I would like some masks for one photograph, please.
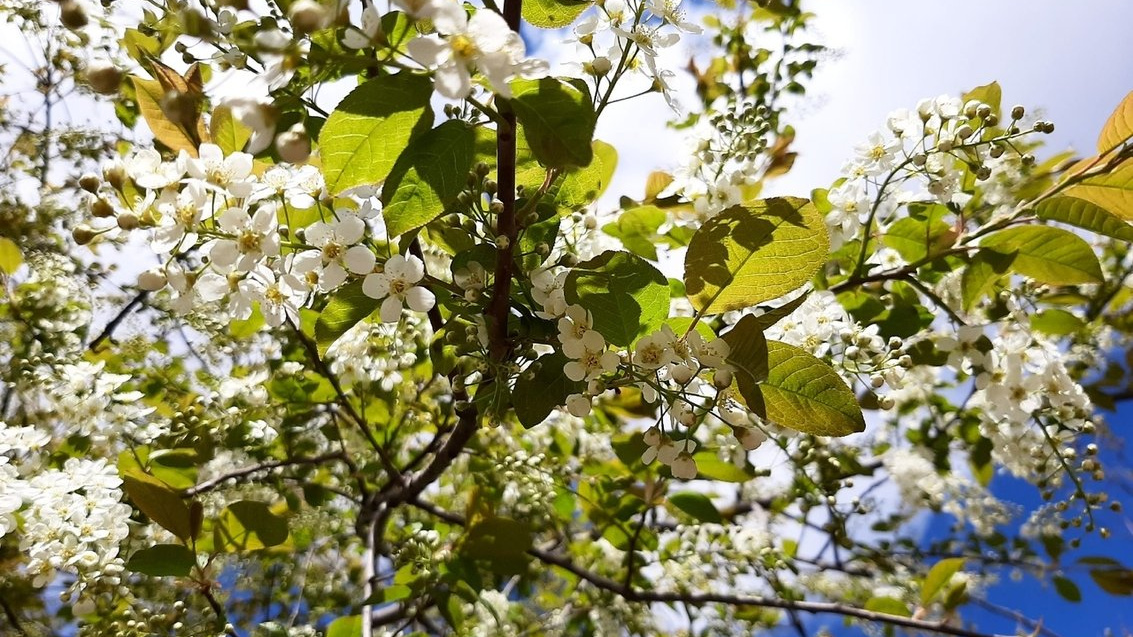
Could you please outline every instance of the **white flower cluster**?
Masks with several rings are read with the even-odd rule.
[[[119,555],[119,544],[129,536],[128,520],[132,510],[122,501],[121,481],[115,467],[104,459],[92,460],[70,458],[59,468],[45,466],[42,451],[50,442],[50,435],[31,427],[10,427],[0,422],[0,538],[13,533],[18,538],[20,549],[29,558],[25,567],[34,587],[41,588],[52,582],[61,571],[76,576],[67,593],[78,605],[78,612],[84,612],[92,602],[84,593],[91,584],[116,585],[125,567]]]
[[[887,451],[881,458],[884,468],[899,490],[903,501],[913,506],[923,503],[942,509],[960,520],[965,520],[972,524],[977,533],[984,536],[992,535],[998,526],[1009,522],[1012,516],[1011,510],[989,492],[956,471],[940,472],[922,451],[906,448],[894,448]]]
[[[624,73],[633,72],[648,81],[653,90],[660,91],[671,107],[676,108],[670,84],[675,76],[674,71],[660,66],[658,58],[661,51],[674,45],[680,40],[681,34],[699,34],[703,29],[687,20],[678,0],[608,0],[597,4],[597,10],[576,23],[573,30],[583,58],[583,71],[594,78],[596,88],[602,87],[604,82],[615,83]]]
[[[386,323],[400,320],[403,306],[424,313],[436,303],[431,291],[419,284],[425,276],[422,262],[414,256],[394,255],[381,265],[368,241],[374,233],[371,224],[377,216],[373,188],[359,188],[329,203],[319,170],[312,166],[277,165],[256,176],[251,155],[239,151],[225,155],[217,145],[203,143],[196,158],[183,151],[174,161],[163,161],[154,149],[138,149],[123,161],[104,170],[105,181],[92,188],[92,209],[96,217],[116,217],[117,227],[126,230],[153,226],[151,248],[162,257],[163,265],[140,274],[137,285],[147,291],[169,290],[172,308],[183,313],[216,303],[233,319],[248,319],[257,305],[269,327],[297,320],[298,310],[320,293],[330,293],[352,279],[363,278],[363,292],[381,302],[381,316]],[[98,230],[80,226],[75,235],[82,244],[115,227]],[[196,253],[208,256],[198,267],[192,265]]]
[[[464,4],[456,0],[393,0],[396,5],[414,19],[431,22],[435,33],[414,38],[406,45],[410,57],[434,73],[435,90],[447,99],[464,99],[473,92],[473,77],[477,72],[486,79],[492,91],[506,99],[512,96],[507,82],[515,77],[536,78],[547,74],[547,63],[528,58],[524,42],[518,33],[511,30],[500,14],[488,8],[477,9],[470,18]],[[344,36],[344,45],[354,49],[363,49],[374,45],[380,28],[381,15],[372,4],[363,9],[361,27],[348,29]]]
[[[748,524],[715,524],[707,523],[688,526],[678,525],[674,530],[659,534],[656,556],[657,566],[647,572],[659,588],[687,590],[709,590],[726,587],[734,592],[745,587],[742,583],[744,576],[756,575],[763,556],[774,551],[772,537],[754,521]]]
[[[344,383],[375,383],[388,393],[403,382],[402,371],[410,368],[418,362],[416,350],[419,342],[424,336],[422,323],[417,317],[411,317],[395,325],[361,321],[353,326],[328,348],[326,356],[332,373]]]

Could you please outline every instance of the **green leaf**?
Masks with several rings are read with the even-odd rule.
[[[742,483],[754,478],[755,474],[745,468],[739,467],[732,463],[720,459],[715,451],[705,450],[693,454],[693,458],[696,463],[698,471],[698,478],[735,483]]]
[[[1080,589],[1072,580],[1060,575],[1056,575],[1051,579],[1058,594],[1065,599],[1071,602],[1077,603],[1081,602],[1082,598]]]
[[[234,118],[230,107],[222,105],[214,107],[210,122],[210,132],[213,143],[220,147],[226,155],[235,152],[243,150],[251,135],[251,130],[240,121]]]
[[[363,624],[361,615],[352,615],[338,618],[331,622],[327,628],[326,637],[362,637],[362,630]]]
[[[543,422],[555,408],[563,404],[569,395],[582,392],[587,384],[583,382],[572,381],[564,374],[564,367],[569,360],[561,351],[538,358],[539,368],[531,379],[527,379],[523,373],[516,382],[513,398],[513,406],[520,423],[529,429]]]
[[[617,153],[614,147],[605,142],[594,140],[591,145],[593,157],[589,164],[582,168],[569,170],[549,193],[551,203],[568,211],[573,212],[593,203],[603,194],[609,185],[617,166]]]
[[[793,290],[810,279],[824,261],[829,249],[827,230],[822,217],[810,202],[802,198],[786,197],[762,200],[743,206],[732,207],[705,222],[690,241],[685,261],[685,281],[687,293],[695,308],[705,315],[746,308],[778,297]]]
[[[1039,204],[1035,211],[1039,218],[1047,220],[1061,222],[1127,242],[1133,242],[1133,225],[1099,206],[1086,200],[1065,196],[1058,196],[1047,200]]]
[[[926,606],[932,603],[942,589],[949,583],[953,576],[963,568],[965,562],[964,558],[947,558],[939,561],[928,572],[921,590],[921,603]]]
[[[11,276],[19,268],[23,261],[23,256],[21,251],[15,242],[5,237],[0,237],[0,272]]]
[[[352,327],[379,308],[381,302],[365,295],[362,291],[362,282],[357,281],[341,287],[335,292],[326,306],[319,315],[316,325],[315,332],[319,354],[323,356],[330,345]]]
[[[424,225],[441,214],[446,206],[464,188],[474,155],[475,131],[460,120],[450,120],[414,139],[396,163],[383,187],[381,197],[383,205],[382,215],[385,221],[388,235],[392,238]]]
[[[734,377],[740,394],[750,410],[761,415],[765,412],[762,393],[757,385],[767,379],[769,371],[767,342],[763,333],[763,327],[757,317],[749,314],[743,316],[730,330],[721,337],[729,346],[730,352],[726,360],[735,370]]]
[[[189,509],[178,492],[161,481],[139,470],[128,470],[122,473],[123,487],[136,507],[155,523],[168,530],[181,540],[188,541],[192,534],[192,528]]]
[[[1120,103],[1105,124],[1100,133],[1097,145],[1099,153],[1103,156],[1133,138],[1133,92],[1129,92]]]
[[[1030,325],[1032,329],[1055,336],[1062,336],[1076,333],[1086,325],[1082,319],[1068,311],[1060,309],[1046,309],[1030,316]]]
[[[549,29],[555,29],[569,26],[588,7],[592,4],[591,0],[525,0],[522,6],[522,18],[534,26]]]
[[[500,574],[514,574],[522,572],[526,564],[526,552],[533,545],[533,537],[529,524],[505,517],[489,517],[474,524],[467,530],[462,548],[462,554],[469,558],[486,560],[490,562],[494,571]]]
[[[891,615],[903,617],[911,617],[912,615],[906,603],[893,597],[884,596],[874,597],[867,600],[864,605],[865,610]]]
[[[993,291],[997,282],[1008,272],[1015,257],[1014,253],[1005,255],[990,249],[979,249],[961,273],[961,293],[964,310],[969,310],[973,307],[984,297]]]
[[[1040,282],[1061,285],[1103,282],[1103,277],[1098,259],[1088,243],[1080,237],[1066,230],[1042,226],[1018,226],[995,232],[983,238],[981,247],[1006,254],[1016,253],[1011,267],[1016,272]]]
[[[1125,161],[1112,171],[1095,177],[1091,177],[1076,185],[1070,187],[1063,191],[1065,195],[1089,201],[1117,216],[1127,220],[1133,220],[1133,162]]]
[[[373,185],[383,182],[412,138],[431,128],[433,116],[429,103],[433,90],[432,81],[426,76],[403,72],[372,79],[361,84],[346,96],[327,120],[319,135],[319,147],[326,188],[332,195],[360,185]]]
[[[658,230],[667,218],[666,212],[650,204],[629,209],[621,213],[615,221],[604,226],[603,232],[620,240],[627,249],[638,255],[651,260],[656,261],[658,257],[655,242]]]
[[[766,407],[767,418],[778,425],[815,435],[828,436],[842,436],[865,430],[864,418],[853,392],[830,366],[799,348],[776,341],[767,341],[769,372],[768,378],[760,387]]]
[[[689,491],[684,491],[670,495],[668,499],[673,506],[702,522],[711,523],[721,523],[723,518],[709,497],[701,493]]]
[[[362,602],[361,605],[368,606],[386,604],[409,598],[413,590],[408,586],[400,584],[394,585],[380,588]]]
[[[1092,569],[1089,572],[1092,579],[1102,590],[1113,595],[1124,596],[1133,596],[1133,570],[1117,567],[1101,567]]]
[[[890,225],[882,239],[883,244],[898,252],[905,261],[912,263],[943,251],[953,244],[956,237],[955,233],[949,225],[938,217],[934,216],[926,220],[909,217],[902,218]]]
[[[608,251],[573,268],[567,277],[564,287],[567,303],[578,304],[593,313],[593,328],[614,345],[629,346],[640,336],[660,328],[669,314],[669,282],[662,273],[641,258],[627,252]]]
[[[593,155],[592,141],[596,122],[596,118],[588,93],[572,84],[555,78],[548,77],[537,80],[515,80],[510,84],[514,96],[509,102],[519,121],[524,126],[527,142],[536,159],[545,166],[552,168],[586,167],[591,162]]]
[[[962,102],[966,103],[971,100],[977,100],[988,104],[992,109],[993,113],[999,114],[1001,107],[1002,91],[998,82],[994,81],[991,83],[977,87],[966,93],[962,98]]]
[[[214,542],[216,548],[231,551],[257,550],[279,545],[287,541],[289,533],[286,519],[273,513],[269,505],[263,502],[248,500],[242,500],[229,505],[222,511],[218,525],[214,527]]]
[[[196,562],[195,554],[188,548],[182,545],[174,544],[161,544],[135,551],[125,566],[131,571],[157,577],[168,576],[184,577],[189,575]]]

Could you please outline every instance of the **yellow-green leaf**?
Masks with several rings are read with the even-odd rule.
[[[1103,155],[1115,149],[1133,137],[1133,91],[1130,91],[1120,103],[1102,128],[1097,144],[1099,153]]]
[[[166,576],[176,576],[181,577],[188,576],[196,563],[196,558],[192,551],[183,545],[173,544],[159,544],[135,552],[126,564],[126,568],[135,572],[157,577]]]
[[[318,352],[323,355],[331,344],[353,326],[374,312],[380,306],[380,302],[362,293],[362,282],[355,282],[339,288],[319,315],[315,328]]]
[[[185,150],[191,157],[196,157],[198,152],[198,144],[194,137],[188,133],[183,126],[170,120],[160,105],[166,93],[158,80],[149,80],[138,77],[130,77],[135,90],[139,109],[148,126],[156,139],[173,151]]]
[[[122,473],[123,487],[135,506],[154,522],[171,532],[181,540],[188,541],[192,535],[191,513],[178,492],[161,481],[139,470],[128,470]]]
[[[688,296],[698,311],[709,314],[747,308],[790,292],[810,279],[824,261],[829,251],[828,234],[822,217],[808,200],[794,197],[765,199],[727,209],[704,223],[690,241],[685,261],[685,283]]]
[[[251,130],[240,121],[234,118],[230,107],[221,105],[216,107],[213,111],[210,122],[210,130],[213,143],[220,147],[226,155],[235,152],[243,150],[251,135]]]
[[[1067,196],[1059,196],[1046,200],[1036,207],[1036,215],[1042,219],[1064,223],[1127,242],[1133,242],[1133,225],[1095,204],[1085,200]]]
[[[286,519],[274,513],[266,503],[249,500],[242,500],[229,505],[221,513],[219,519],[213,528],[215,549],[233,551],[257,550],[279,545],[287,541],[289,533]]]
[[[896,598],[888,596],[879,596],[868,599],[864,605],[865,610],[891,615],[906,617],[911,617],[911,613],[906,603]]]
[[[592,141],[596,122],[596,116],[585,84],[566,81],[550,77],[536,80],[516,79],[510,85],[514,96],[508,101],[519,122],[523,125],[528,145],[533,155],[542,165],[553,168],[571,168],[589,166],[593,157]]]
[[[1074,197],[1088,201],[1125,220],[1133,220],[1133,162],[1126,161],[1112,172],[1087,179],[1081,183],[1072,186],[1064,191],[1065,196]]]
[[[827,364],[801,349],[781,342],[767,341],[769,376],[760,386],[766,408],[767,418],[778,425],[806,433],[824,436],[843,436],[865,430],[864,418],[854,394],[837,373]]]
[[[588,7],[592,4],[591,0],[524,0],[522,7],[522,17],[529,23],[539,28],[555,29],[568,26]]]
[[[964,558],[947,558],[939,561],[932,567],[926,576],[921,592],[921,605],[927,605],[931,603],[942,589],[948,584],[954,575],[962,569],[965,562]]]
[[[383,203],[382,215],[385,221],[388,235],[393,238],[424,225],[439,215],[464,186],[473,160],[475,136],[473,128],[458,120],[450,120],[412,140],[393,167],[383,187],[381,198]]]
[[[993,290],[997,282],[1009,271],[1015,255],[1011,254],[1002,254],[993,250],[985,249],[979,249],[961,273],[961,287],[962,303],[965,310],[970,310],[982,298]]]
[[[1031,225],[1014,227],[998,231],[983,238],[981,247],[1005,254],[1016,254],[1010,268],[1016,272],[1040,282],[1058,285],[1066,285],[1103,282],[1103,277],[1097,257],[1087,242],[1071,232],[1057,228]]]
[[[377,78],[364,82],[347,95],[327,120],[319,133],[319,145],[326,188],[333,194],[361,185],[376,185],[385,180],[411,138],[431,128],[433,115],[428,103],[432,93],[432,83],[428,77],[404,72]]]
[[[0,272],[11,276],[19,268],[23,261],[23,256],[21,251],[15,242],[5,237],[0,237]]]

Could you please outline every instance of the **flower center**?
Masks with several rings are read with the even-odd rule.
[[[479,51],[475,43],[467,35],[459,34],[452,37],[449,42],[454,55],[459,59],[465,61],[472,59],[478,55]]]
[[[260,250],[262,238],[259,234],[249,229],[242,230],[237,240],[238,248],[241,253],[247,253],[256,252]]]
[[[342,245],[334,242],[328,242],[322,249],[322,254],[324,261],[333,261],[339,258],[344,252]]]

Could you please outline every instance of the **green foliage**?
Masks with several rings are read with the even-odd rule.
[[[592,4],[591,0],[526,0],[522,6],[522,13],[524,20],[534,26],[549,29],[556,29],[568,26],[575,21],[580,14]]]
[[[556,407],[563,405],[568,395],[582,392],[585,388],[585,383],[570,380],[564,373],[564,367],[569,360],[560,351],[538,358],[538,369],[531,375],[521,374],[516,383],[513,395],[513,404],[517,418],[524,427],[530,428],[540,424],[549,417]]]
[[[158,544],[137,551],[132,555],[126,565],[128,569],[134,572],[157,577],[168,576],[184,577],[189,575],[192,569],[196,564],[196,557],[190,549],[182,545],[168,544]]]
[[[1099,234],[1127,242],[1133,241],[1133,226],[1110,212],[1088,201],[1066,196],[1059,196],[1045,200],[1036,207],[1035,212],[1040,219],[1065,223]]]
[[[1038,226],[1019,226],[998,231],[987,236],[980,242],[983,248],[1014,256],[1011,266],[1013,271],[1040,282],[1058,284],[1098,283],[1102,281],[1101,269],[1097,258],[1087,242],[1073,233],[1058,228]]]
[[[576,266],[567,277],[564,292],[569,303],[576,303],[593,313],[593,328],[609,342],[616,345],[629,346],[639,337],[658,329],[669,316],[669,281],[655,268],[638,257],[626,252],[609,251]]]
[[[932,603],[940,593],[944,591],[953,576],[963,568],[966,559],[960,558],[947,558],[939,561],[928,572],[921,590],[921,604],[926,606]]]
[[[447,205],[463,188],[473,160],[475,135],[472,128],[459,121],[449,121],[413,139],[392,168],[382,190],[383,216],[389,236],[393,238],[424,225],[442,213]]]
[[[843,436],[865,430],[864,418],[853,393],[829,365],[797,347],[774,341],[767,341],[769,376],[759,387],[764,400],[767,418],[778,425],[813,435],[828,436]]]
[[[172,533],[184,542],[188,542],[193,536],[189,508],[184,502],[178,492],[161,481],[138,470],[129,470],[122,473],[123,487],[135,506],[154,522]]]
[[[324,354],[330,345],[352,327],[375,312],[380,307],[380,302],[362,293],[362,282],[355,282],[342,287],[332,296],[326,306],[319,314],[315,329],[316,341],[320,354]]]
[[[516,80],[511,83],[513,97],[508,102],[525,131],[528,144],[535,158],[545,167],[562,169],[589,166],[593,157],[592,141],[596,122],[596,118],[588,92],[583,85],[548,77],[537,80]]]
[[[723,522],[723,518],[709,497],[701,493],[689,491],[682,491],[668,496],[669,503],[682,512],[701,522],[718,524]]]
[[[8,275],[14,274],[23,262],[23,256],[21,251],[14,241],[5,237],[0,237],[0,273]]]
[[[769,374],[768,345],[763,333],[764,327],[758,318],[749,314],[744,316],[727,332],[722,335],[723,340],[729,345],[730,352],[726,362],[733,367],[735,381],[742,399],[753,413],[764,414],[763,395],[757,385],[767,379]]]
[[[412,138],[430,129],[433,115],[429,107],[432,85],[427,77],[404,72],[365,81],[347,95],[327,120],[320,133],[319,142],[323,173],[327,189],[334,194],[362,185],[376,185],[385,180]]]
[[[811,203],[804,199],[790,197],[763,200],[744,206],[734,206],[704,223],[691,240],[685,260],[685,287],[694,307],[705,315],[747,308],[790,292],[812,277],[827,255],[829,244],[823,219]]]

